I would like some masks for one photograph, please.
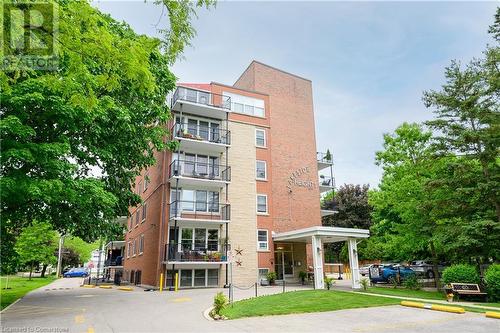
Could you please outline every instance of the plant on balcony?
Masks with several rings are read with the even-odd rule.
[[[221,257],[221,253],[219,252],[215,252],[210,255],[210,256],[212,260],[210,261],[220,261]]]
[[[325,160],[329,162],[333,161],[332,160],[332,157],[331,153],[329,149],[328,148],[325,156]]]
[[[267,276],[267,280],[268,280],[270,285],[274,285],[275,281],[277,277],[277,276],[276,272],[268,272],[266,278]]]

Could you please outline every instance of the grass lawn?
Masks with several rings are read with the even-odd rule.
[[[415,290],[394,288],[378,287],[372,287],[367,290],[367,292],[387,295],[394,296],[406,297],[427,299],[432,300],[446,300],[445,295],[441,292],[433,291]]]
[[[339,291],[315,290],[297,291],[259,297],[236,302],[222,311],[222,314],[231,319],[246,317],[289,314],[296,313],[318,312],[357,308],[392,305],[399,304],[401,300]]]
[[[3,289],[6,285],[6,276],[2,276],[0,279],[0,309],[4,308],[15,301],[23,296],[30,291],[46,285],[55,280],[55,277],[37,278],[33,278],[30,280],[27,278],[16,276],[9,276],[8,287],[12,289]]]

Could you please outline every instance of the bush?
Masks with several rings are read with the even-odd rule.
[[[360,281],[362,287],[365,292],[368,288],[369,284],[369,280],[366,278],[362,278]]]
[[[268,280],[270,285],[273,284],[277,277],[277,274],[274,272],[268,272],[266,278],[267,276],[267,280]]]
[[[500,264],[492,264],[486,271],[484,277],[485,282],[488,295],[490,301],[500,301]]]
[[[335,282],[333,278],[329,277],[325,277],[324,280],[326,286],[328,290],[330,290],[332,286]]]
[[[404,279],[403,284],[406,289],[416,290],[420,290],[421,288],[421,284],[417,278],[416,274],[411,274]]]
[[[222,316],[220,312],[225,308],[228,303],[228,299],[227,298],[222,292],[218,292],[215,296],[214,298],[213,309],[211,312],[212,317],[216,318],[214,319],[218,319]]]
[[[442,279],[445,284],[456,283],[473,283],[477,284],[480,282],[480,278],[479,274],[474,266],[463,264],[453,265],[445,269],[443,273]]]

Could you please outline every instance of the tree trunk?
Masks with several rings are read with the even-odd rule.
[[[31,262],[30,269],[29,280],[33,279],[32,278],[33,264],[33,262]]]
[[[47,264],[43,264],[42,270],[41,273],[41,277],[44,278],[45,276],[46,271],[47,267]]]
[[[440,289],[440,281],[438,269],[438,259],[436,251],[434,245],[434,244],[431,240],[430,244],[430,248],[432,257],[434,278],[435,282],[436,288]]]

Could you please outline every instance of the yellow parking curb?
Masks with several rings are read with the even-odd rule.
[[[87,288],[95,288],[95,285],[90,285],[86,284],[88,285],[82,285],[82,287]]]
[[[108,285],[102,285],[100,286],[99,287],[99,288],[106,289],[112,289],[112,286]]]
[[[486,317],[500,319],[500,312],[498,312],[488,311],[490,312],[486,312],[485,315]]]
[[[119,287],[116,289],[123,291],[133,291],[133,288],[129,287]]]
[[[461,314],[465,313],[465,310],[462,308],[443,305],[433,304],[426,304],[418,302],[406,301],[402,301],[401,304],[403,306],[413,307],[417,308],[428,309],[432,310],[439,311],[454,313]]]

